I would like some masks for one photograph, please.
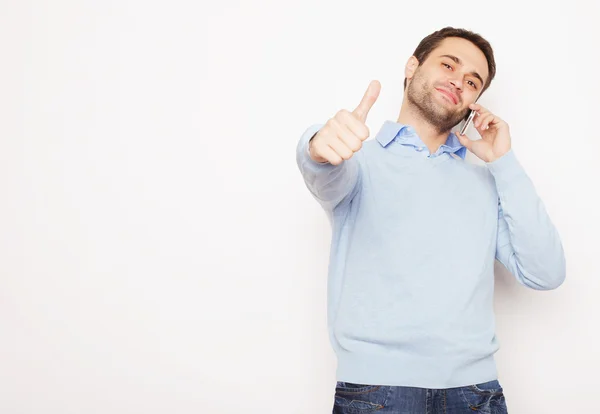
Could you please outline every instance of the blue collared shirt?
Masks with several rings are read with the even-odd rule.
[[[445,144],[442,144],[434,154],[429,154],[429,149],[420,138],[413,127],[386,119],[376,137],[377,141],[385,148],[390,142],[395,141],[399,144],[414,147],[416,151],[425,153],[428,157],[433,158],[445,153],[454,153],[463,159],[465,158],[467,149],[459,141],[456,135],[452,132],[449,134]]]

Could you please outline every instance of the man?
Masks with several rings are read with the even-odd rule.
[[[406,64],[404,98],[397,122],[386,121],[373,140],[365,142],[370,133],[364,122],[381,89],[378,81],[372,81],[355,111],[342,110],[325,123],[308,127],[297,145],[297,162],[308,189],[328,214],[332,227],[328,288],[328,321],[330,340],[338,360],[334,413],[366,412],[391,413],[507,413],[505,398],[497,376],[494,354],[498,349],[493,309],[494,259],[498,260],[525,286],[538,290],[556,289],[565,280],[565,261],[561,240],[531,182],[512,150],[508,124],[476,101],[489,86],[496,72],[492,46],[475,32],[447,27],[424,38]],[[473,124],[482,138],[476,141],[450,131],[468,115],[472,108],[477,112]],[[463,161],[468,149],[486,163],[477,165]]]

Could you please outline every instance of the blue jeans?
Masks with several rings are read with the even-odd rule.
[[[347,382],[337,382],[335,392],[335,398],[333,414],[362,414],[366,413],[381,414],[492,414],[508,414],[502,387],[496,379],[488,382],[461,387],[445,389],[432,389],[412,387],[356,384]]]

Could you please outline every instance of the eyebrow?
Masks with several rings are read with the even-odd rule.
[[[462,65],[462,61],[458,57],[451,55],[442,55],[439,57],[445,57],[449,58],[459,65]],[[477,72],[473,71],[474,72],[470,72],[469,74],[477,78],[481,83],[481,85],[484,85],[484,82],[482,78]]]

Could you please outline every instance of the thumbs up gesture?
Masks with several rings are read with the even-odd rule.
[[[334,165],[338,165],[344,161],[349,159],[358,151],[362,148],[362,144],[369,136],[369,130],[365,123],[369,111],[377,99],[381,89],[381,84],[375,80],[370,83],[360,103],[353,112],[343,109],[338,111],[334,117],[330,118],[327,122],[309,142],[309,152],[312,159],[317,162],[322,163],[328,162]]]

